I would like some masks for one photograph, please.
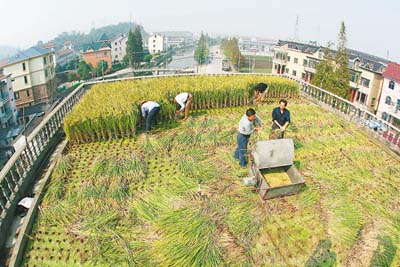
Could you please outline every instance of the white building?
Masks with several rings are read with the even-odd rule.
[[[400,64],[394,63],[389,63],[386,70],[383,74],[384,78],[381,97],[379,103],[377,114],[380,117],[384,120],[396,126],[396,127],[400,127]]]
[[[260,38],[254,37],[240,37],[238,40],[238,45],[240,50],[243,55],[254,55],[269,56],[273,56],[273,50],[274,46],[277,44],[277,41],[269,39]]]
[[[117,61],[122,61],[126,54],[126,49],[128,38],[129,37],[125,34],[123,34],[111,42],[111,46],[112,50],[111,49],[112,58],[112,62]]]
[[[188,31],[166,31],[162,32],[158,32],[153,34],[158,35],[165,37],[166,49],[171,48],[177,48],[189,45],[192,45],[194,41],[193,33],[192,33]]]
[[[54,52],[49,50],[38,47],[32,47],[12,57],[8,58],[2,66],[4,75],[6,76],[11,75],[12,87],[17,108],[21,108],[25,106],[30,106],[49,101],[53,96],[56,88],[55,81],[55,56]]]
[[[6,128],[16,124],[17,120],[17,111],[12,88],[11,75],[6,76],[0,73],[0,124],[1,128]]]
[[[148,47],[150,54],[154,54],[164,52],[166,51],[166,38],[160,35],[153,35],[149,37],[148,42]]]

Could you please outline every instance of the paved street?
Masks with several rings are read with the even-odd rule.
[[[198,71],[198,73],[205,74],[215,74],[230,73],[226,71],[222,71],[222,61],[225,57],[221,50],[219,46],[212,46],[210,49],[210,53],[214,53],[214,57],[209,64],[199,66]]]

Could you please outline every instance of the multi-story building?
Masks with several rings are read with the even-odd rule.
[[[106,34],[103,34],[100,39],[96,42],[92,42],[84,45],[83,46],[82,50],[80,52],[83,60],[88,64],[92,65],[92,67],[96,67],[100,61],[106,61],[107,63],[108,69],[104,71],[107,72],[111,70],[112,64],[111,42],[110,41]]]
[[[73,45],[71,41],[65,41],[63,47],[59,50],[56,53],[56,64],[59,65],[64,65],[68,63],[68,61],[75,59],[77,57],[77,53],[74,50]]]
[[[166,38],[160,35],[153,35],[149,37],[148,42],[148,47],[150,54],[154,54],[164,52],[166,49]]]
[[[348,52],[349,60],[350,82],[351,91],[350,100],[357,105],[367,109],[372,112],[375,112],[378,108],[383,81],[383,72],[384,72],[389,61],[364,53],[349,49]]]
[[[112,61],[122,61],[126,54],[126,50],[127,42],[128,38],[126,34],[123,34],[111,42],[111,47]]]
[[[56,87],[55,80],[55,57],[54,52],[49,50],[38,47],[32,47],[6,60],[4,65],[2,66],[4,75],[11,75],[12,87],[17,108],[21,108],[25,106],[30,106],[49,101],[53,96]]]
[[[392,124],[396,126],[396,127],[400,127],[400,64],[394,63],[389,63],[384,73],[383,72],[384,79],[382,88],[382,92],[377,113],[378,116]]]
[[[238,40],[238,45],[240,50],[242,54],[247,55],[253,55],[272,56],[273,54],[273,48],[277,43],[275,40],[267,39],[252,37],[240,37]]]
[[[12,88],[11,75],[5,76],[0,71],[0,122],[1,128],[6,128],[16,124],[17,118],[17,111]]]
[[[177,48],[193,44],[194,37],[193,39],[193,33],[192,33],[188,31],[165,31],[163,32],[158,32],[153,34],[155,35],[159,35],[164,37],[165,39],[165,49],[172,48]],[[149,50],[151,50],[150,47]]]
[[[350,78],[349,84],[351,88],[351,92],[349,92],[350,99],[356,104],[373,112],[377,110],[381,90],[383,81],[383,72],[388,62],[387,60],[380,58],[358,51],[348,49]],[[278,74],[287,74],[303,80],[307,82],[311,82],[316,72],[316,68],[319,63],[324,57],[324,47],[307,44],[303,44],[294,42],[280,41],[274,50],[273,65],[273,73]],[[331,51],[334,55],[337,52]]]

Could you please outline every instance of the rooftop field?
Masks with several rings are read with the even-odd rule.
[[[187,122],[166,121],[159,125],[151,136],[145,136],[137,126],[136,101],[146,96],[146,92],[139,96],[128,93],[136,88],[127,86],[124,105],[131,105],[124,115],[133,120],[124,128],[105,123],[90,134],[85,134],[83,124],[93,125],[100,113],[95,111],[99,102],[92,100],[101,89],[124,88],[125,83],[99,85],[100,89],[92,88],[66,121],[66,131],[71,141],[64,156],[59,159],[44,197],[25,254],[23,266],[249,266],[400,266],[400,159],[354,125],[300,98],[279,84],[286,82],[276,80],[266,103],[256,108],[258,114],[265,122],[263,130],[251,137],[251,142],[268,139],[270,130],[271,112],[279,97],[288,96],[292,120],[286,136],[295,140],[295,164],[306,180],[306,185],[298,195],[270,200],[263,204],[256,193],[242,185],[241,178],[248,176],[248,169],[241,168],[232,156],[236,145],[237,126],[248,105],[252,85],[263,77],[249,77],[238,89],[247,90],[245,95],[238,95],[236,105],[222,105],[232,100],[221,97],[220,102],[200,105]],[[105,111],[118,121],[123,111],[110,101],[103,101]],[[162,116],[166,119],[174,113],[163,94],[162,107],[166,107]],[[187,86],[174,89],[191,91],[188,82]],[[194,83],[193,88],[210,87]],[[85,108],[89,115],[79,117]],[[151,88],[155,90],[150,81],[143,80]],[[85,107],[87,103],[94,103],[91,108]]]

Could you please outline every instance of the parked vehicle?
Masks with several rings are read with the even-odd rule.
[[[230,64],[228,59],[223,59],[222,62],[222,70],[225,71],[230,71],[231,69]]]

